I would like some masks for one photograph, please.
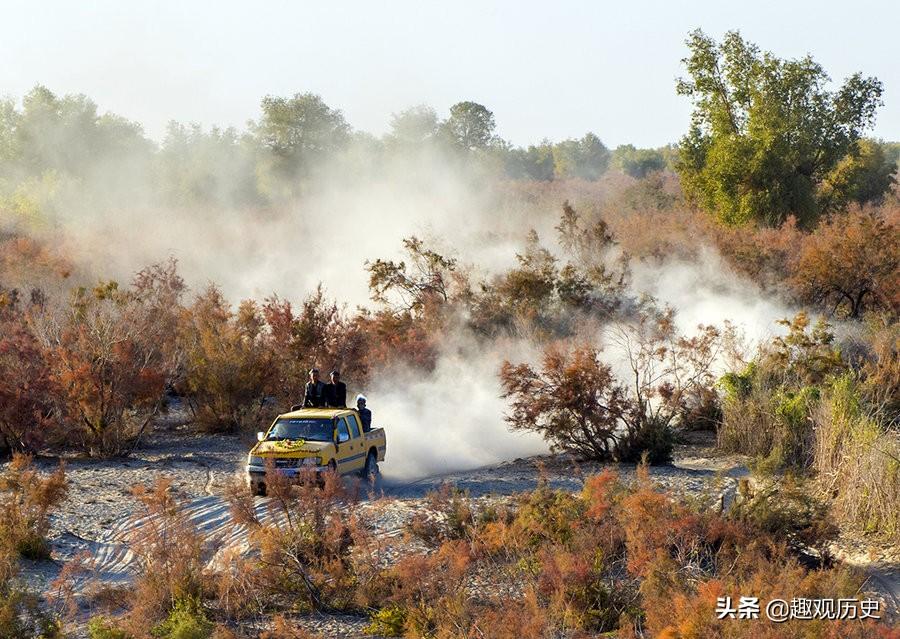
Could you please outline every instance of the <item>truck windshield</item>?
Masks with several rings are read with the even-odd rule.
[[[333,424],[331,419],[293,418],[295,419],[279,419],[268,435],[267,440],[302,440],[329,442],[333,440]]]

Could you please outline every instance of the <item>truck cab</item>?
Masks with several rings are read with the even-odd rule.
[[[299,477],[304,471],[317,473],[334,472],[343,475],[357,473],[370,480],[378,473],[378,463],[385,459],[386,441],[384,428],[376,428],[364,433],[359,413],[355,409],[341,408],[302,408],[278,415],[267,431],[258,433],[258,441],[249,453],[246,468],[248,485],[254,494],[265,495],[266,462],[270,459],[276,471],[290,477]]]

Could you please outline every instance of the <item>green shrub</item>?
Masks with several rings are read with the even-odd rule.
[[[823,491],[834,496],[834,512],[840,519],[866,531],[900,542],[900,435],[879,419],[879,413],[865,405],[859,382],[850,374],[845,374],[834,381],[823,395],[822,400],[813,412],[815,439],[815,465]]]
[[[733,518],[749,524],[754,528],[770,534],[775,538],[786,540],[795,550],[804,551],[809,548],[817,549],[821,558],[827,556],[827,544],[837,535],[837,530],[830,519],[827,505],[814,496],[814,486],[791,476],[782,479],[757,490],[748,499],[737,502],[731,514]]]
[[[47,560],[51,559],[51,548],[46,539],[39,534],[34,533],[30,533],[25,535],[22,539],[18,540],[17,547],[18,552],[23,558],[36,561]]]
[[[523,540],[526,547],[537,547],[545,543],[565,545],[571,541],[577,522],[584,512],[584,504],[576,496],[561,490],[553,490],[542,481],[535,490],[523,497],[511,525],[516,537]]]
[[[125,631],[120,629],[108,619],[102,616],[98,616],[90,619],[88,626],[88,635],[89,639],[132,639],[131,635]]]
[[[403,607],[397,606],[390,606],[377,611],[371,617],[370,624],[365,627],[363,631],[369,634],[390,637],[399,637],[403,636],[408,616],[407,612]]]
[[[206,616],[199,601],[194,599],[185,599],[177,602],[166,619],[151,630],[152,636],[162,639],[209,639],[215,626]]]
[[[722,411],[723,415],[721,425],[717,433],[717,446],[724,451],[756,456],[768,455],[773,447],[775,431],[771,394],[767,389],[751,386],[744,395],[726,395]]]
[[[761,357],[739,373],[733,372],[723,376],[719,385],[724,395],[724,420],[718,434],[719,448],[755,456],[753,471],[766,475],[788,470],[817,473],[818,488],[832,499],[833,512],[839,519],[863,530],[891,539],[900,539],[900,437],[890,426],[891,415],[875,406],[864,389],[867,380],[852,372],[840,372],[829,351],[821,355],[776,359]],[[804,361],[802,375],[787,372],[797,368],[797,361]],[[812,341],[806,351],[821,350],[820,341]],[[830,374],[822,376],[822,360]],[[814,384],[802,384],[805,379],[817,379]],[[788,361],[795,362],[786,368],[781,365]]]
[[[675,440],[675,435],[671,426],[663,420],[648,419],[639,427],[630,432],[616,442],[615,451],[616,461],[635,463],[642,461],[646,457],[647,462],[654,465],[671,461]]]
[[[755,359],[740,372],[731,372],[720,378],[719,387],[724,391],[723,422],[717,439],[721,449],[757,457],[758,469],[772,472],[788,469],[805,469],[813,464],[813,434],[811,413],[817,404],[821,391],[846,369],[840,351],[833,346],[834,337],[828,324],[820,321],[811,327],[806,313],[799,313],[792,319],[777,322],[788,329],[787,335],[777,337],[761,348]]]
[[[724,390],[726,401],[740,401],[748,398],[753,388],[753,381],[756,376],[758,368],[757,362],[753,361],[748,364],[742,372],[729,372],[722,376],[718,385]]]
[[[813,463],[813,434],[810,413],[820,394],[818,387],[802,387],[798,391],[780,390],[774,393],[772,405],[774,421],[773,443],[768,455],[758,461],[756,468],[762,472],[771,473],[790,468],[805,469]]]

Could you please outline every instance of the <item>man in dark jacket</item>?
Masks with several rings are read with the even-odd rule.
[[[357,396],[357,410],[360,416],[363,428],[363,432],[369,432],[371,428],[372,413],[366,406],[367,401],[365,396],[361,394]]]
[[[330,407],[341,408],[346,408],[346,385],[340,379],[340,372],[337,370],[333,370],[330,375],[331,382],[325,385],[325,397],[326,405]]]
[[[312,368],[309,373],[310,381],[306,384],[305,388],[303,404],[304,407],[321,407],[325,406],[325,384],[319,378],[319,370],[316,368]]]

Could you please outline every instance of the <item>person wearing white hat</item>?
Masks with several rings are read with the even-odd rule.
[[[367,400],[365,396],[361,394],[358,394],[356,400],[357,410],[360,416],[363,428],[363,432],[369,432],[371,428],[372,413],[366,406]]]

